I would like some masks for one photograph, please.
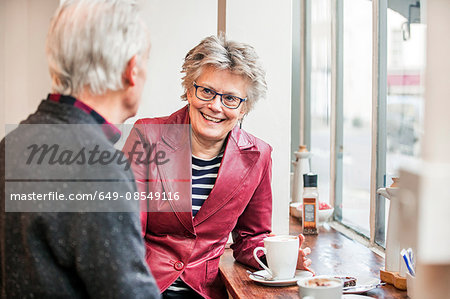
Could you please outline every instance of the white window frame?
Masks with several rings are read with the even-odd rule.
[[[342,175],[336,175],[342,172],[342,159],[338,159],[338,155],[342,155],[343,131],[343,4],[343,0],[331,0],[332,10],[332,20],[331,81],[331,104],[330,192],[330,203],[335,207],[334,220],[331,225],[341,231],[375,249],[379,253],[385,252],[383,248],[385,232],[385,199],[376,193],[377,188],[384,187],[386,160],[386,127],[387,59],[387,0],[372,0],[373,22],[372,26],[373,48],[372,71],[372,140],[370,191],[370,234],[369,239],[351,228],[341,223],[343,211],[339,208],[342,203]],[[311,0],[301,0],[302,27],[300,36],[302,48],[300,71],[301,92],[300,99],[301,114],[300,123],[301,141],[309,147],[311,138],[310,105],[310,89],[311,79],[310,75],[311,69],[307,62],[311,60],[310,43],[311,39],[310,32],[310,10]]]

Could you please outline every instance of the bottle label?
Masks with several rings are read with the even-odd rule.
[[[317,234],[317,224],[316,205],[317,201],[316,198],[303,198],[303,233],[306,234]]]
[[[305,221],[308,222],[315,222],[315,205],[313,204],[305,204]]]

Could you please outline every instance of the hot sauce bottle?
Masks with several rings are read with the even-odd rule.
[[[319,196],[317,188],[317,180],[318,176],[315,174],[304,174],[303,177],[304,187],[303,198],[302,221],[302,226],[303,234],[308,235],[314,234],[318,234],[318,222]]]

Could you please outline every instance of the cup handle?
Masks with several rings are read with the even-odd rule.
[[[265,253],[263,254],[267,254],[267,252],[266,248],[262,247],[256,247],[253,252],[253,255],[255,259],[261,267],[267,271],[272,278],[273,278],[273,274],[271,270],[258,258],[257,253],[257,252],[261,250]]]

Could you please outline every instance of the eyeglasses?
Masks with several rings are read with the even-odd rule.
[[[240,106],[241,102],[245,101],[248,99],[246,98],[242,98],[235,96],[227,94],[222,94],[217,92],[212,89],[198,85],[194,82],[193,84],[196,90],[196,97],[201,100],[206,101],[210,101],[214,99],[218,94],[220,97],[221,103],[226,107],[230,109],[236,109]]]

